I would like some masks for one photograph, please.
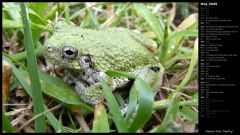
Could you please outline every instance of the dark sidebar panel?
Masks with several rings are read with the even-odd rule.
[[[201,0],[199,3],[199,67],[199,100],[199,108],[200,112],[199,117],[199,123],[200,133],[229,134],[239,134],[239,128],[240,130],[239,121],[239,104],[240,98],[239,94],[240,88],[239,87],[240,78],[239,74],[240,68],[240,51],[239,22],[240,8],[239,4],[233,2],[216,0],[214,1],[206,1]]]

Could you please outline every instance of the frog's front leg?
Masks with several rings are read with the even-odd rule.
[[[116,89],[116,84],[112,78],[101,71],[97,71],[92,68],[92,65],[90,56],[79,56],[78,61],[79,64],[83,73],[84,74],[80,75],[77,77],[75,83],[76,81],[75,89],[78,94],[79,94],[81,99],[85,102],[92,104],[97,104],[103,101],[104,99],[104,94],[102,90],[102,84],[105,82],[109,85],[112,90]]]
[[[89,85],[85,88],[87,89],[82,90],[80,96],[82,100],[88,103],[92,104],[96,104],[102,102],[104,99],[104,94],[102,90],[102,85],[105,81],[110,87],[112,91],[113,90],[116,88],[116,84],[114,82],[111,77],[107,76],[104,72],[97,72],[93,71],[92,74],[85,73],[84,77],[83,75],[83,80]],[[81,85],[75,87],[76,90],[82,87],[82,83]]]
[[[91,104],[97,104],[103,101],[104,99],[104,94],[102,90],[102,84],[103,82],[107,82],[111,87],[110,87],[113,91],[115,88],[115,83],[112,84],[110,80],[109,81],[110,77],[106,76],[105,73],[101,72],[97,72],[93,71],[91,75],[87,73],[82,74],[78,75],[75,73],[73,73],[66,70],[64,80],[69,84],[74,86],[76,92],[84,102]]]
[[[76,76],[76,73],[71,72],[67,70],[65,70],[64,73],[64,79],[63,77],[64,82],[68,83],[70,85],[75,87],[76,92],[80,95],[85,91],[88,85],[87,83],[78,77],[79,76],[80,76],[83,74],[78,75],[80,74],[78,72]]]

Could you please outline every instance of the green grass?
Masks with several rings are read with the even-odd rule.
[[[105,86],[104,87],[104,92],[107,102],[113,107],[110,107],[110,112],[111,110],[113,114],[113,118],[119,117],[122,124],[120,124],[117,121],[118,125],[123,125],[126,133],[127,129],[130,132],[135,132],[139,129],[143,127],[146,122],[150,119],[152,111],[153,103],[153,90],[150,85],[146,83],[143,79],[137,76],[136,76],[122,72],[110,70],[106,72],[112,76],[125,77],[134,78],[136,79],[134,84],[130,91],[130,95],[128,109],[126,117],[125,117],[123,121],[121,114],[118,112],[120,111],[117,102],[113,103],[114,99],[110,91],[112,91],[110,89],[106,90],[109,87]],[[135,115],[133,119],[130,118],[135,110],[135,108],[137,104],[138,101],[138,108],[136,112],[136,117]],[[129,125],[126,128],[125,125]],[[139,98],[136,97],[140,96],[139,97]]]
[[[79,3],[32,3],[3,3],[2,11],[3,31],[3,45],[11,41],[11,48],[3,52],[3,59],[12,65],[13,75],[13,83],[11,83],[11,93],[15,93],[18,89],[17,85],[21,85],[33,102],[33,108],[34,114],[32,118],[38,116],[34,121],[34,125],[29,124],[25,126],[33,126],[35,132],[46,132],[46,128],[52,132],[84,132],[84,130],[77,121],[75,117],[80,111],[84,121],[87,123],[84,128],[91,129],[91,132],[167,132],[180,132],[183,130],[174,126],[175,122],[179,124],[177,118],[181,117],[182,120],[196,124],[198,123],[198,112],[196,111],[198,107],[198,91],[193,89],[191,94],[186,92],[187,86],[198,84],[196,75],[198,71],[197,63],[198,55],[198,45],[197,41],[198,31],[198,20],[197,9],[197,5],[192,3],[178,3],[170,9],[167,5],[173,3],[161,3],[162,11],[158,6],[159,3],[118,3],[110,2],[88,3],[81,2]],[[82,102],[72,87],[63,82],[61,74],[57,71],[51,70],[46,72],[46,65],[49,66],[42,57],[42,47],[47,39],[53,34],[53,25],[58,20],[64,20],[70,25],[74,24],[83,28],[122,27],[137,30],[142,34],[156,41],[158,46],[155,55],[159,60],[162,66],[161,71],[163,74],[159,80],[164,88],[154,91],[152,87],[140,77],[124,72],[109,69],[106,73],[110,76],[117,76],[131,78],[135,79],[133,86],[127,90],[112,92],[107,84],[102,85],[106,101],[95,106]],[[3,131],[8,132],[15,132],[19,129],[10,124],[14,117],[3,115],[4,121]],[[125,115],[121,115],[120,106],[127,102],[127,109]],[[48,111],[53,106],[61,106],[55,111]],[[164,89],[166,88],[172,89],[171,91]],[[14,100],[14,96],[8,99]],[[43,99],[47,101],[45,106]],[[177,9],[180,11],[173,14]],[[190,11],[190,7],[194,7]]]
[[[9,119],[5,114],[6,113],[2,111],[2,128],[5,132],[10,133],[17,131],[16,130],[11,124],[10,120]]]
[[[179,92],[188,82],[189,81],[195,65],[196,65],[196,63],[198,59],[198,39],[196,39],[193,52],[190,65],[187,73],[183,80],[180,84],[176,89],[175,92]]]
[[[28,13],[26,9],[25,3],[21,3],[20,5],[21,9],[21,13],[23,20],[24,38],[24,42],[27,54],[27,62],[29,69],[30,82],[31,82],[32,97],[34,110],[34,115],[37,115],[43,112],[44,110],[44,106],[42,94],[41,89],[41,85],[39,80],[38,71],[37,73],[36,57],[34,51],[34,47],[33,42],[31,28],[30,30],[29,18]],[[46,130],[45,120],[45,116],[43,115],[37,118],[36,118],[34,123],[35,125],[35,131],[38,132],[45,132]]]
[[[160,44],[163,44],[164,37],[163,32],[164,34],[164,28],[163,23],[164,23],[162,19],[158,20],[147,7],[143,4],[136,3],[133,5],[136,10],[145,20],[151,28],[151,30],[155,33]]]
[[[102,104],[100,104],[96,105],[96,107],[94,117],[95,121],[94,119],[92,131],[94,134],[95,132],[98,133],[109,133],[110,131],[110,130],[107,114],[105,108]]]
[[[126,121],[125,122],[123,116],[122,116],[120,111],[120,107],[117,102],[114,96],[111,92],[111,90],[107,84],[105,84],[107,83],[103,84],[103,91],[107,101],[108,105],[108,106],[113,117],[113,120],[118,130],[118,132],[129,132]],[[100,122],[99,124],[101,124]]]
[[[3,59],[7,61],[11,64],[14,66],[12,68],[14,77],[17,78],[18,81],[24,88],[30,97],[34,97],[32,96],[32,92],[31,87],[24,76],[22,71],[16,68],[13,64],[14,63],[11,63],[11,60],[4,56]],[[51,112],[46,113],[45,115],[48,119],[55,130],[56,132],[58,129],[57,124],[58,120],[55,117]],[[48,109],[44,104],[44,111],[47,111]],[[25,72],[26,74],[26,71]]]

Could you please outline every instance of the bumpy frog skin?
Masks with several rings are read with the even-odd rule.
[[[92,29],[85,29],[78,27],[69,26],[63,22],[58,22],[55,26],[54,34],[45,42],[44,49],[44,55],[46,59],[55,65],[65,69],[65,76],[64,80],[75,86],[75,90],[83,101],[92,104],[96,104],[102,102],[104,99],[104,95],[102,91],[102,82],[107,82],[112,90],[122,87],[130,81],[126,78],[121,78],[111,77],[105,74],[106,70],[110,69],[127,72],[139,75],[150,83],[155,85],[153,80],[156,80],[159,76],[159,66],[154,56],[150,50],[156,49],[157,45],[153,40],[144,37],[140,34],[136,33],[124,28],[120,28]]]

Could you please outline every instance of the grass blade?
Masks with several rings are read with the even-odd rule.
[[[157,127],[151,130],[150,132],[162,132],[166,131],[168,125],[170,120],[171,120],[171,117],[174,121],[176,118],[177,113],[179,106],[179,102],[180,98],[179,95],[177,95],[176,93],[172,95],[169,103],[169,108],[168,108],[163,120],[160,126]]]
[[[169,39],[174,40],[175,40],[179,38],[186,37],[184,36],[188,36],[191,37],[189,36],[197,37],[198,35],[198,31],[196,30],[188,30],[184,31],[176,32],[173,34],[172,35]]]
[[[191,60],[190,66],[186,75],[183,80],[180,84],[176,89],[175,92],[179,92],[187,83],[190,79],[191,77],[192,72],[197,61],[198,57],[198,37],[195,41],[195,43],[193,53]]]
[[[149,85],[150,82],[147,83],[139,77],[136,76],[125,72],[118,71],[112,70],[108,70],[106,73],[111,76],[114,76],[132,78],[137,79],[135,80],[135,84],[132,88],[130,94],[128,109],[128,111],[125,118],[125,121],[128,122],[129,127],[129,131],[134,132],[143,127],[146,122],[150,119],[152,111],[153,103],[153,96],[154,98],[153,90]],[[137,92],[138,90],[139,98],[139,105],[137,110],[136,115],[132,122],[130,122],[130,119],[131,115],[133,112],[137,103]],[[161,68],[160,68],[163,75],[164,68],[160,65]],[[155,84],[152,84],[154,88],[158,85]],[[163,78],[160,76],[156,78]],[[161,83],[161,79],[159,80]]]
[[[105,82],[103,85],[103,92],[105,96],[105,98],[107,101],[108,106],[110,111],[113,116],[113,120],[118,130],[118,132],[128,132],[127,124],[124,120],[124,119],[121,114],[119,105],[118,104],[111,90],[107,84]]]
[[[50,111],[48,109],[46,105],[44,105],[44,111],[49,111],[47,112],[45,113],[45,115],[54,129],[55,131],[59,131],[60,130],[58,124],[58,119],[54,116],[52,112],[48,112]]]
[[[196,123],[198,123],[198,112],[194,111],[188,107],[184,106],[182,106],[181,108],[180,106],[178,113],[186,119],[187,119]]]
[[[116,99],[120,106],[124,105],[125,102],[123,97],[122,96],[119,92],[120,91],[114,91],[114,93],[113,93]]]
[[[39,80],[38,71],[37,73],[36,57],[34,51],[34,47],[32,37],[32,33],[30,27],[28,13],[27,14],[25,3],[20,3],[22,18],[23,18],[24,34],[24,42],[27,53],[27,63],[29,68],[29,72],[31,84],[32,92],[33,97],[31,98],[33,99],[34,115],[38,115],[38,114],[43,112],[44,110],[44,106],[43,99],[41,91],[41,85]],[[35,119],[35,131],[38,132],[45,132],[46,130],[45,120],[45,116],[43,115]]]
[[[82,104],[82,103],[79,97],[76,93],[74,89],[65,83],[64,82],[63,80],[59,78],[53,77],[45,73],[41,72],[39,72],[40,77],[40,81],[42,85],[42,91],[46,94],[65,103],[74,105],[75,104]],[[57,89],[57,93],[56,91]]]
[[[153,91],[151,87],[143,80],[140,78],[138,78],[135,82],[136,89],[138,90],[139,96],[139,104],[138,108],[137,113],[129,129],[131,131],[129,132],[134,132],[143,127],[146,122],[150,119],[152,113],[153,103]]]
[[[90,10],[87,10],[87,15],[81,23],[80,27],[87,28],[97,28],[99,25],[98,21],[96,17],[93,13],[92,9],[88,9]]]
[[[69,119],[71,123],[71,127],[74,129],[78,129],[76,127],[75,121],[74,123],[71,113],[69,109],[67,109],[67,114]]]
[[[4,112],[2,112],[2,127],[3,131],[8,132],[6,133],[11,133],[16,131],[16,130],[12,125],[10,121],[7,116],[6,116]]]
[[[106,74],[110,76],[114,76],[123,77],[136,79],[137,77],[135,75],[128,73],[114,70],[108,70],[107,69]]]
[[[69,11],[69,7],[67,3],[65,3],[65,10],[64,14],[66,19],[66,22],[69,26],[71,21],[70,18]]]
[[[65,83],[64,82],[63,80],[59,78],[53,77],[44,73],[40,71],[38,71],[42,88],[42,91],[46,94],[64,103],[72,105],[77,105],[87,110],[92,111],[93,111],[93,108],[90,106],[81,101],[79,97],[76,93],[74,89]],[[22,77],[23,75],[24,79],[24,80],[28,81],[29,77],[26,71],[22,70],[19,70]]]
[[[127,13],[127,9],[129,5],[129,3],[122,3],[118,10],[117,12],[116,10],[116,17],[112,22],[111,26],[113,27],[117,27],[121,21],[122,17],[124,17],[125,13]]]
[[[64,110],[65,109],[62,109],[59,116],[58,126],[60,130],[56,132],[58,133],[62,133],[63,131],[63,124],[62,117]]]
[[[167,53],[168,51],[166,58],[163,60],[167,61],[173,57],[181,47],[183,43],[185,37],[197,37],[198,35],[197,27],[198,23],[198,15],[196,14],[192,14],[181,23],[176,30],[176,31],[171,34],[172,35],[168,37],[165,44],[169,45],[168,46]],[[172,46],[169,46],[170,45]]]
[[[167,69],[172,67],[178,60],[191,59],[192,55],[192,52],[188,53],[186,53],[177,55],[172,58],[170,59],[172,60],[167,61],[165,64],[165,68]]]
[[[159,60],[160,59],[162,64],[164,65],[164,64],[166,60],[167,54],[168,56],[168,51],[170,47],[170,42],[167,40],[169,36],[169,27],[168,22],[165,22],[164,34],[163,43],[159,48],[158,51]]]
[[[19,5],[18,8],[19,10],[18,11],[10,10],[4,10],[7,8],[15,7],[18,5],[16,3],[10,2],[3,2],[2,4],[4,8],[2,8],[2,11],[5,11],[9,14],[10,18],[8,19],[11,19],[15,21],[20,21],[21,16],[19,12],[20,10]]]
[[[153,106],[153,110],[160,110],[165,109],[169,107],[169,101],[165,99],[164,100],[156,101],[154,102]],[[192,99],[194,100],[181,101],[179,102],[179,106],[196,106],[198,103],[198,99]]]
[[[185,37],[197,37],[198,35],[198,31],[196,30],[185,30],[187,31],[182,31],[174,32],[171,37],[167,39],[167,42],[172,45],[168,51],[169,51],[167,58],[169,61],[170,57],[171,59],[173,55],[177,53],[178,50],[182,48],[181,45],[182,47],[182,42]]]
[[[170,119],[172,118],[175,119],[179,105],[179,101],[180,99],[178,95],[174,94],[173,95],[171,99],[170,98],[169,108],[168,108],[166,113],[164,117],[164,119],[161,124],[157,130],[157,132],[164,132],[166,129]]]
[[[3,23],[2,27],[5,28],[23,28],[23,24],[21,22],[17,21],[10,20],[6,19],[3,19]],[[46,26],[39,24],[35,24],[37,23],[30,22],[32,29],[39,29],[46,30],[50,32],[54,31],[53,30],[46,27]]]
[[[173,120],[176,121],[176,118],[179,107],[180,100],[180,96],[179,95],[175,95],[177,96],[173,97],[173,99],[172,99],[170,107],[172,107],[169,109],[172,109],[171,114]]]
[[[2,9],[5,11],[12,12],[13,12],[17,13],[21,11],[20,7],[18,6],[20,5],[10,5],[12,6],[8,6]],[[45,19],[44,19],[40,16],[33,10],[32,9],[27,7],[28,11],[28,13],[33,15],[37,17],[37,18],[43,22],[47,23],[46,22]],[[42,9],[40,8],[38,7],[38,9]]]
[[[13,60],[14,58],[15,61],[13,62],[18,61],[26,60],[27,56],[26,55],[26,51],[23,52],[17,53],[18,54],[11,55],[11,57],[12,58],[8,57]],[[43,56],[43,47],[40,46],[34,50],[36,55],[36,57],[40,57]]]
[[[178,26],[177,31],[185,31],[186,30],[195,24],[198,23],[198,14],[193,14],[191,15],[187,18]]]
[[[137,99],[138,97],[136,88],[133,84],[133,86],[130,91],[129,98],[129,103],[127,109],[127,113],[125,117],[125,122],[126,120],[129,126],[131,124],[130,121],[129,122],[131,116],[134,111],[136,106],[137,106]]]
[[[29,9],[30,9],[36,14],[32,15],[34,14],[29,14],[29,18],[30,18],[32,23],[36,24],[37,26],[40,25],[46,26],[47,24],[47,20],[43,18],[45,18],[44,13],[45,15],[45,11],[47,7],[48,3],[40,2],[36,2],[38,3],[29,3]],[[42,32],[42,29],[40,28],[36,28],[38,29],[34,29],[34,31],[32,34],[32,37],[34,45],[38,45],[37,42],[38,42]],[[31,28],[32,29],[33,31],[33,28]],[[43,28],[45,28],[44,26]]]
[[[39,19],[43,20],[45,23],[47,20],[42,18],[46,17],[45,16],[45,10],[47,7],[49,3],[47,2],[31,2],[30,1],[29,6],[32,10],[33,14],[39,17]]]
[[[110,131],[108,120],[107,114],[105,109],[103,105],[101,104],[97,104],[95,109],[94,118],[92,132],[107,133],[111,132]]]
[[[22,75],[22,72],[14,66],[12,62],[11,63],[10,59],[4,56],[3,55],[3,59],[10,63],[12,66],[12,68],[13,74],[18,81],[23,87],[26,91],[30,97],[32,97],[32,93],[31,88],[28,82],[24,79],[24,75]],[[58,121],[56,117],[50,112],[49,112],[47,107],[46,106],[45,104],[44,107],[44,111],[48,111],[45,114],[45,115],[49,121],[50,123],[53,127],[55,131],[56,131],[60,130],[58,128]]]
[[[180,8],[181,10],[181,14],[185,17],[187,17],[189,14],[189,8],[188,10],[189,3],[185,2],[176,3],[178,4],[178,6],[182,7]]]
[[[154,32],[157,36],[157,40],[158,39],[160,43],[163,43],[163,39],[164,27],[160,25],[161,23],[159,21],[153,14],[145,5],[141,3],[142,4],[138,3],[134,3],[133,5],[134,7],[137,11],[145,20],[149,25]]]
[[[99,5],[102,5],[106,3],[104,2],[97,2],[99,3],[94,3],[90,6],[84,8],[74,13],[70,18],[70,20],[72,20],[79,16],[82,12],[90,8],[95,7]]]
[[[2,27],[5,28],[22,28],[23,26],[21,22],[11,20],[5,19],[3,19],[2,22],[3,22]]]

